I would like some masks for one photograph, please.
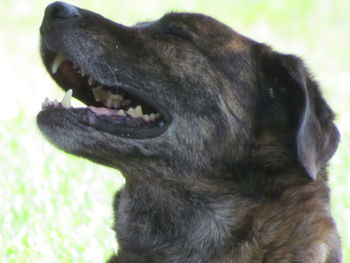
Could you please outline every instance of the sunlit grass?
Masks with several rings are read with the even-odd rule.
[[[6,258],[8,262],[49,262],[73,262],[98,262],[107,255],[106,250],[115,251],[114,233],[111,229],[112,223],[111,205],[113,193],[123,182],[122,177],[116,172],[89,163],[84,160],[68,156],[62,152],[58,152],[41,139],[36,128],[33,124],[34,120],[20,114],[17,118],[5,122],[6,130],[1,129],[1,135],[2,149],[6,149],[5,156],[1,155],[0,178],[2,204],[0,221],[2,236],[1,234],[0,258]]]
[[[12,263],[43,262],[102,262],[116,247],[113,232],[110,227],[112,223],[111,201],[113,193],[123,184],[123,179],[116,171],[93,164],[85,160],[70,156],[57,150],[43,139],[36,127],[35,116],[40,108],[41,101],[47,96],[53,98],[62,96],[62,92],[58,90],[45,72],[41,64],[38,49],[38,31],[44,8],[50,2],[42,0],[1,0],[0,5],[0,73],[3,93],[0,105],[0,214],[0,261]],[[158,18],[166,11],[188,11],[203,12],[213,16],[229,24],[242,33],[261,41],[268,43],[279,50],[299,54],[307,61],[315,76],[321,83],[325,94],[338,116],[338,125],[341,129],[343,141],[331,165],[332,209],[343,240],[344,262],[350,262],[350,207],[349,195],[350,185],[350,158],[348,151],[350,144],[349,104],[350,92],[350,50],[347,46],[350,41],[348,31],[350,7],[347,0],[332,1],[324,0],[297,1],[225,0],[213,4],[212,0],[146,1],[118,1],[114,0],[98,1],[87,0],[73,2],[80,6],[92,9],[122,23],[131,24],[138,21]]]

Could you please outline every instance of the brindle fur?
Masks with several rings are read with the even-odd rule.
[[[333,123],[333,114],[321,95],[317,85],[300,59],[292,55],[277,53],[267,46],[243,36],[213,18],[199,14],[169,13],[157,21],[142,23],[129,27],[114,23],[90,11],[79,9],[79,17],[62,19],[50,27],[50,36],[42,36],[56,40],[50,43],[56,51],[68,54],[91,72],[111,85],[119,83],[141,91],[171,113],[172,121],[168,129],[158,137],[145,139],[130,139],[109,134],[84,125],[62,111],[51,114],[41,112],[38,116],[38,125],[46,137],[57,146],[65,151],[120,170],[125,177],[126,185],[115,197],[115,227],[120,251],[107,262],[112,263],[283,263],[341,263],[340,241],[330,210],[326,165],[337,148],[339,134]],[[42,28],[47,26],[49,14],[47,10]]]

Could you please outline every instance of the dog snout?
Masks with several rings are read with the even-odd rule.
[[[46,7],[43,21],[42,25],[40,29],[41,33],[45,33],[50,29],[52,25],[58,22],[61,22],[76,18],[80,16],[80,14],[78,8],[72,5],[62,2],[58,1],[51,4]]]

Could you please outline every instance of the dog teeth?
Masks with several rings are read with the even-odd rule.
[[[127,114],[133,117],[134,117],[134,116],[135,112],[134,114],[135,110],[135,109],[131,107],[130,107],[127,112]]]
[[[109,108],[113,108],[117,109],[122,106],[128,106],[133,102],[118,94],[114,94],[109,90],[105,89],[101,85],[92,88],[92,92],[96,102],[100,102]],[[135,108],[131,107],[126,111],[121,109],[115,112],[119,116],[124,116],[128,115],[134,118],[141,118],[147,122],[151,122],[154,121],[160,117],[159,113],[144,114],[143,110],[141,105],[137,105]],[[64,108],[68,109],[72,107],[71,101],[73,90],[69,89],[63,97],[61,102],[57,101],[58,100],[50,101],[47,97],[42,104],[42,108],[51,107],[57,107],[60,105]],[[51,70],[52,74],[56,74],[59,68],[66,59],[61,55],[57,54],[53,61],[51,66]],[[73,62],[73,68],[77,70],[79,74],[83,77],[87,76],[88,85],[92,87],[96,82],[93,76],[89,76],[84,69],[79,69],[77,65]]]
[[[91,106],[90,108],[98,109],[99,114],[111,116],[116,114],[116,115],[125,117],[127,115],[133,118],[140,118],[147,122],[151,122],[156,120],[160,118],[160,114],[156,113],[144,114],[143,110],[141,105],[137,105],[135,108],[131,107],[126,111],[122,109],[117,110],[112,113],[112,109],[107,109],[110,108],[108,105],[112,105],[116,101],[122,101],[124,96],[113,94],[111,96],[110,91],[106,91],[100,86],[92,90],[96,93],[101,92],[104,94],[107,94],[108,98],[104,100],[104,104],[109,108],[96,108]],[[47,97],[42,104],[42,108],[53,107],[59,107],[60,105],[64,108],[68,109],[72,107],[71,102],[73,91],[72,89],[68,89],[61,102],[57,101],[57,99],[50,101]],[[116,104],[113,105],[116,106]]]
[[[57,71],[60,66],[60,64],[61,66],[63,62],[67,60],[62,56],[60,55],[56,55],[56,56],[52,64],[51,68],[51,72],[52,74],[56,74]]]
[[[141,117],[147,122],[151,121],[150,120],[150,116],[147,114],[145,114]]]
[[[122,95],[118,94],[114,94],[109,90],[104,89],[101,85],[96,87],[92,88],[92,90],[94,97],[97,102],[100,102],[109,108],[113,108],[117,109],[122,106],[127,106],[131,104],[131,101],[124,98]],[[116,114],[120,116],[126,116],[126,114],[134,118],[141,118],[147,122],[151,122],[154,121],[160,117],[160,113],[155,113],[145,114],[144,115],[143,110],[141,105],[137,105],[134,109],[134,107],[129,107],[127,111],[121,110],[123,109],[118,110]]]
[[[100,102],[103,97],[104,99],[104,96],[105,92],[101,86],[98,86],[94,88],[93,87],[92,92],[96,101],[99,102]]]
[[[135,108],[130,107],[127,112],[127,114],[134,118],[141,118],[143,117],[142,110],[141,106],[139,105]]]
[[[111,107],[117,108],[123,105],[124,100],[125,101],[123,96],[118,94],[113,94],[111,91],[103,89],[103,87],[101,86],[97,86],[97,87],[92,89],[93,94],[96,101],[99,102],[103,103],[106,106],[110,108]]]
[[[160,117],[160,115],[159,113],[143,114],[141,105],[139,105],[135,108],[130,107],[126,112],[123,110],[119,110],[117,113],[117,115],[122,116],[126,116],[126,114],[134,118],[141,118],[147,122],[151,122],[154,121]]]
[[[72,89],[69,89],[64,96],[61,102],[60,102],[56,99],[53,101],[51,101],[46,97],[43,103],[42,104],[42,108],[53,107],[59,107],[60,105],[64,108],[68,108],[67,109],[72,107],[71,103],[72,93],[73,92]]]
[[[71,102],[72,95],[73,91],[72,89],[68,89],[61,102],[61,105],[65,108],[70,108],[72,107]]]
[[[59,103],[57,99],[56,98],[53,102],[53,104],[56,108],[59,104]]]
[[[113,107],[116,108],[120,107],[121,105],[121,103],[124,99],[124,97],[120,95],[114,94],[110,97],[112,97],[113,103]]]
[[[104,102],[103,100],[104,105],[108,107],[109,108],[111,108],[113,104],[113,99],[110,97],[108,97]]]
[[[138,117],[143,117],[143,113],[142,108],[139,104],[135,109],[134,112],[135,116]]]
[[[126,116],[126,114],[124,110],[119,110],[118,112],[117,110],[117,115],[122,116]]]
[[[158,114],[152,113],[148,115],[149,114],[143,114],[142,108],[141,105],[139,105],[134,108],[130,107],[126,113],[130,116],[134,118],[141,118],[145,120],[147,122],[155,121],[156,119],[160,117],[160,115]]]
[[[43,103],[42,104],[42,108],[47,107],[49,106],[49,102],[50,102],[48,98],[46,97]]]
[[[149,121],[155,121],[156,119],[156,114],[152,113],[149,115]]]

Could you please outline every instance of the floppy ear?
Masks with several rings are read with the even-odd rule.
[[[311,179],[315,180],[318,172],[327,162],[336,151],[339,140],[339,133],[333,122],[334,115],[320,93],[317,83],[313,81],[308,71],[299,58],[291,55],[285,55],[271,51],[267,48],[261,57],[260,63],[260,83],[262,101],[264,114],[267,115],[263,119],[268,120],[269,125],[277,127],[282,127],[286,130],[278,132],[284,132],[288,138],[288,144],[292,146],[295,159]]]

